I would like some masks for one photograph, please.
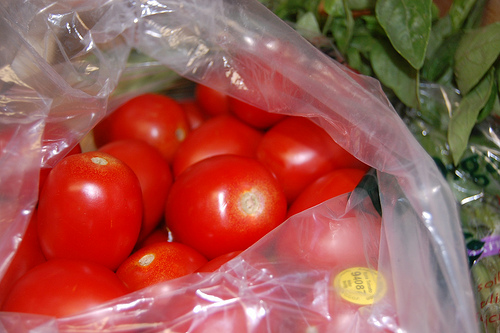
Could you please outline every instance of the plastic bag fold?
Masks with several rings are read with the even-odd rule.
[[[320,52],[257,1],[190,0],[96,1],[2,1],[0,8],[0,87],[2,91],[0,118],[0,194],[0,277],[5,272],[35,206],[38,187],[38,171],[41,166],[53,165],[121,101],[141,92],[128,90],[118,95],[116,89],[127,67],[127,62],[132,50],[137,50],[185,78],[205,84],[271,112],[308,117],[324,128],[335,141],[376,171],[382,216],[381,240],[378,245],[377,268],[385,278],[389,290],[386,297],[372,306],[358,311],[350,332],[477,332],[472,291],[456,202],[447,184],[432,160],[414,139],[388,101],[376,80],[355,74]],[[295,249],[276,247],[282,237],[296,237],[302,245],[310,235],[320,234],[354,215],[358,224],[366,227],[377,213],[367,202],[366,192],[356,191],[348,197],[336,198],[291,218],[221,270],[210,275],[196,274],[142,290],[81,314],[60,319],[0,312],[0,327],[7,331],[15,328],[27,332],[96,332],[202,332],[213,320],[218,330],[249,332],[332,332],[338,313],[330,304],[332,267],[308,265],[296,260]],[[362,235],[369,245],[369,233]]]

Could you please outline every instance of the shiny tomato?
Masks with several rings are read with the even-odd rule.
[[[191,99],[182,100],[178,102],[183,109],[185,114],[191,130],[193,130],[197,128],[210,117],[205,113],[203,111],[196,101],[197,100]]]
[[[306,215],[294,224],[290,224],[280,231],[284,233],[279,238],[277,250],[281,255],[291,257],[295,261],[308,265],[314,268],[325,268],[330,269],[348,267],[359,265],[363,266],[370,265],[376,268],[379,252],[381,225],[380,218],[375,216],[362,222],[356,216],[349,216],[335,220],[325,217],[320,213],[316,215]]]
[[[266,129],[270,127],[286,117],[286,115],[274,113],[271,113],[247,103],[233,97],[229,97],[229,107],[232,113],[236,115],[240,119],[244,122],[256,128],[261,129]]]
[[[116,271],[117,275],[132,292],[158,283],[180,277],[194,272],[200,267],[204,265],[207,261],[205,257],[189,246],[175,242],[158,242],[146,246],[136,251],[125,260]]]
[[[5,302],[2,310],[7,311],[38,314],[59,317],[63,317],[87,310],[92,307],[125,295],[128,291],[124,284],[120,281],[114,272],[101,265],[83,261],[64,259],[51,259],[31,269],[14,285]]]
[[[167,225],[170,229],[175,239],[196,249],[209,259],[234,251],[243,250],[254,243],[270,231],[283,222],[286,215],[286,199],[279,184],[272,174],[259,162],[252,158],[234,155],[218,155],[203,160],[193,165],[180,174],[173,184],[167,200],[165,215]]]
[[[40,193],[44,183],[49,173],[52,169],[52,168],[47,166],[40,169],[39,186],[39,193]],[[82,149],[80,144],[77,144],[68,152],[66,156],[82,153]]]
[[[172,164],[174,175],[177,176],[189,166],[201,160],[212,156],[224,154],[232,154],[250,157],[255,157],[257,148],[263,135],[263,133],[239,120],[231,115],[222,115],[211,118],[204,123],[197,129],[191,132],[183,143],[179,147]]]
[[[99,263],[113,270],[129,255],[137,241],[141,226],[143,213],[142,196],[139,180],[131,168],[118,159],[108,154],[97,151],[68,156],[59,162],[49,174],[40,195],[38,210],[38,232],[42,249],[47,259],[56,258],[81,259]]]
[[[325,130],[307,118],[294,116],[286,118],[269,129],[265,134],[257,150],[257,158],[272,171],[283,186],[288,202],[292,203],[297,197],[308,185],[319,177],[337,168],[360,168],[367,171],[368,167],[358,160],[334,141]]]
[[[288,217],[299,212],[312,207],[322,202],[339,195],[353,191],[359,183],[365,174],[365,171],[360,169],[346,168],[336,169],[324,175],[317,179],[304,189],[301,193],[295,200],[289,208],[288,213]]]
[[[14,256],[9,266],[0,282],[0,308],[7,295],[14,283],[30,269],[37,265],[46,261],[46,260],[42,252],[38,238],[36,220],[36,210],[32,216],[26,230]]]
[[[197,84],[195,90],[195,98],[197,103],[204,112],[210,116],[214,116],[229,113],[229,103],[228,96],[224,93],[202,84]]]
[[[142,192],[143,202],[143,220],[139,240],[141,240],[145,237],[159,224],[163,217],[164,211],[164,207],[169,190],[173,180],[172,172],[168,163],[157,149],[143,141],[139,140],[121,140],[111,142],[101,147],[99,151],[107,153],[119,159],[130,167],[138,177]]]
[[[239,255],[243,251],[236,251],[221,255],[209,261],[198,269],[197,270],[196,272],[213,272],[219,269],[221,266],[229,261]]]
[[[185,138],[189,130],[189,124],[182,108],[177,101],[169,97],[163,95],[147,93],[136,97],[130,100],[115,110],[111,114],[96,125],[93,132],[96,146],[100,147],[109,142],[126,139],[137,139],[145,141],[159,150],[167,161],[171,162],[173,156],[179,145]]]

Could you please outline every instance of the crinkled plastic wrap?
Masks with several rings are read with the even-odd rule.
[[[272,112],[309,117],[324,128],[339,144],[375,169],[382,215],[382,228],[376,259],[368,255],[372,246],[364,246],[368,264],[384,278],[384,294],[371,306],[360,307],[350,325],[350,332],[476,332],[478,328],[465,248],[455,199],[449,187],[431,158],[419,145],[391,106],[375,80],[356,75],[322,54],[256,1],[231,0],[85,1],[2,1],[0,27],[0,88],[2,92],[0,119],[0,206],[0,275],[4,274],[22,236],[37,199],[39,167],[53,165],[89,131],[117,102],[131,94],[116,96],[115,88],[125,70],[130,52],[135,49],[185,78],[203,83]],[[367,230],[380,216],[363,188],[339,197],[292,217],[249,249],[216,272],[209,274],[194,274],[144,289],[74,316],[59,319],[26,314],[0,313],[0,330],[20,332],[92,332],[199,332],[215,330],[222,332],[333,332],[339,315],[330,298],[336,291],[331,277],[339,268],[315,260],[315,240],[326,233],[334,237],[337,225],[350,221]],[[363,232],[366,244],[373,244],[373,233]],[[278,246],[283,239],[288,240],[288,246]]]

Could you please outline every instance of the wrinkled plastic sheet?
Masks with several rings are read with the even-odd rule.
[[[0,259],[0,276],[4,274],[17,247],[36,203],[38,187],[38,172],[41,166],[52,166],[121,101],[140,93],[141,89],[117,95],[115,90],[126,68],[130,51],[135,50],[155,60],[180,76],[202,83],[272,112],[308,117],[324,128],[337,142],[376,171],[382,214],[382,229],[376,268],[385,279],[388,292],[381,300],[358,311],[351,327],[352,332],[376,332],[381,329],[391,332],[477,332],[472,290],[456,202],[450,189],[432,160],[415,140],[390,104],[375,79],[357,75],[322,54],[256,1],[189,0],[177,1],[2,1],[0,9],[0,87],[1,91],[0,132]],[[307,253],[308,237],[331,231],[333,226],[353,216],[362,227],[377,215],[367,202],[366,191],[361,190],[332,200],[292,217],[218,272],[191,275],[144,289],[74,316],[58,319],[28,314],[0,313],[0,326],[3,330],[21,332],[84,332],[95,331],[118,332],[167,332],[200,331],[207,327],[220,331],[261,332],[331,332],[337,313],[328,300],[333,289],[330,278],[337,268],[304,264],[299,253]],[[282,237],[296,237],[297,248],[283,249],[275,246]],[[208,324],[213,318],[218,318],[216,326]],[[363,234],[368,243],[371,235]]]

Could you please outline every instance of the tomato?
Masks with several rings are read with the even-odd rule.
[[[2,310],[7,311],[38,314],[59,317],[63,317],[87,310],[92,307],[122,296],[129,292],[125,286],[118,278],[114,272],[101,265],[84,261],[64,259],[51,259],[31,269],[14,285],[5,302]]]
[[[139,240],[141,240],[149,234],[159,224],[163,217],[164,207],[169,190],[173,180],[172,172],[170,166],[157,149],[143,141],[137,140],[120,140],[111,142],[101,147],[99,151],[107,153],[119,159],[130,167],[138,177],[142,192],[143,204],[143,220]]]
[[[197,103],[204,112],[210,116],[214,116],[229,113],[229,105],[228,96],[224,93],[202,84],[197,84],[195,88],[195,98]]]
[[[209,118],[207,114],[205,114],[201,108],[195,100],[187,99],[189,100],[183,100],[179,101],[180,106],[182,107],[186,116],[187,120],[189,124],[190,130],[193,130],[197,128]]]
[[[229,97],[229,107],[232,113],[236,115],[240,119],[246,123],[256,128],[261,129],[266,129],[270,127],[286,117],[286,115],[274,113],[271,113],[247,103],[233,97]]]
[[[369,168],[337,144],[328,134],[325,130],[307,118],[301,117],[287,117],[269,129],[264,135],[257,149],[257,158],[273,172],[282,185],[288,201],[290,205],[306,187],[319,177],[335,169],[348,167],[366,170]]]
[[[36,220],[36,210],[32,216],[23,237],[11,262],[0,282],[0,308],[7,295],[8,292],[17,280],[33,267],[46,261],[46,260],[42,252],[38,238]]]
[[[147,93],[136,97],[125,103],[96,125],[93,131],[96,146],[100,147],[109,142],[126,139],[139,139],[145,141],[159,150],[167,161],[171,162],[174,154],[180,144],[185,138],[189,131],[189,124],[182,108],[177,101],[169,97],[163,95]]]
[[[341,219],[332,219],[318,212],[312,216],[305,215],[300,220],[288,225],[282,230],[283,234],[279,238],[277,250],[283,257],[291,257],[294,261],[299,262],[317,269],[321,268],[330,269],[341,267],[349,267],[358,265],[365,266],[369,264],[375,268],[379,254],[381,222],[379,217],[372,217],[362,223],[357,217],[347,215]]]
[[[190,133],[186,139],[180,146],[175,156],[172,164],[174,175],[177,176],[189,166],[205,158],[217,155],[226,154],[232,154],[251,157],[255,157],[257,148],[263,135],[261,132],[230,115],[222,115],[211,118],[197,129]]]
[[[162,224],[159,225],[159,226],[143,239],[139,241],[136,245],[135,249],[137,250],[150,244],[156,243],[159,242],[170,242],[174,241],[173,237],[171,234],[170,229],[169,231],[167,227]]]
[[[324,175],[317,179],[303,190],[299,196],[295,200],[289,208],[288,216],[291,216],[299,212],[312,207],[318,204],[336,196],[353,191],[365,175],[365,171],[360,169],[345,168],[341,169],[336,169]]]
[[[243,250],[254,243],[270,231],[283,222],[286,215],[286,199],[279,184],[272,174],[259,162],[252,158],[234,155],[218,155],[203,160],[193,165],[180,174],[173,184],[167,200],[165,214],[166,223],[176,240],[195,248],[207,258],[212,259],[220,255],[234,251]]]
[[[44,167],[40,169],[39,186],[39,193],[40,193],[44,183],[49,173],[52,169],[51,167]],[[81,145],[79,144],[77,144],[68,152],[66,156],[77,154],[81,153],[82,151]]]
[[[221,255],[209,261],[198,269],[197,268],[197,272],[213,272],[217,270],[224,264],[239,255],[243,251],[235,251],[225,254]]]
[[[38,232],[43,252],[48,259],[55,258],[81,259],[99,263],[113,270],[130,254],[138,238],[142,221],[142,196],[139,180],[130,167],[118,159],[108,154],[97,151],[68,156],[59,162],[48,175],[40,196],[38,208]]]
[[[205,257],[189,246],[175,242],[158,242],[146,246],[138,250],[127,258],[116,271],[117,275],[132,292],[158,283],[180,277],[194,272],[200,267],[204,265],[207,261]]]

